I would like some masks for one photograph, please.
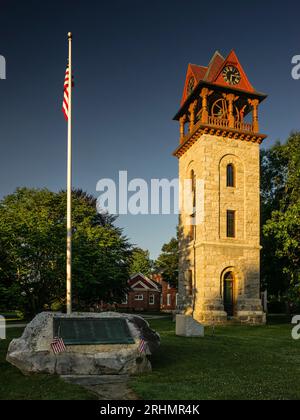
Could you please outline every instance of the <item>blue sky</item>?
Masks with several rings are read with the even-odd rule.
[[[179,107],[188,62],[206,66],[216,48],[225,56],[234,48],[251,82],[256,89],[269,95],[260,110],[261,131],[269,134],[264,146],[269,147],[276,139],[285,140],[291,130],[299,130],[300,104],[300,82],[291,78],[291,58],[300,52],[299,27],[298,20],[300,5],[296,0],[279,3],[271,1],[232,2],[215,1],[214,6],[209,2],[191,0],[187,2],[174,0],[156,1],[54,1],[48,2],[3,0],[1,4],[0,29],[0,52],[7,60],[7,80],[0,80],[0,139],[1,151],[0,156],[1,196],[11,193],[19,186],[42,187],[57,190],[64,188],[66,181],[66,124],[61,112],[62,90],[67,57],[67,31],[74,33],[73,54],[75,80],[74,101],[74,185],[95,194],[97,181],[102,178],[117,178],[119,170],[127,170],[129,178],[173,178],[177,176],[177,160],[171,155],[178,143],[178,125],[172,119]],[[156,257],[162,245],[175,234],[177,216],[120,216],[118,223],[132,242],[151,251],[151,256]]]

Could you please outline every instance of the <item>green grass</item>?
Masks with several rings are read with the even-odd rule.
[[[131,385],[135,392],[143,399],[169,399],[173,400],[202,399],[208,400],[221,399],[300,399],[300,340],[296,341],[291,338],[292,324],[274,324],[274,319],[271,325],[254,327],[240,326],[229,326],[216,328],[214,336],[211,328],[207,328],[205,338],[186,338],[174,336],[175,324],[170,320],[162,319],[150,321],[152,327],[161,334],[162,344],[160,349],[152,358],[153,372],[141,377],[134,378]]]
[[[131,385],[135,392],[143,399],[184,399],[300,399],[300,340],[296,341],[291,338],[291,324],[279,324],[273,319],[271,325],[261,327],[231,326],[216,328],[214,336],[211,329],[207,327],[205,339],[175,337],[175,325],[170,319],[158,319],[150,321],[153,328],[160,332],[162,340],[161,348],[152,358],[153,372],[133,379]],[[21,335],[22,329],[8,329],[7,340],[0,340],[0,400],[30,399],[41,400],[81,400],[96,399],[94,395],[80,387],[63,382],[59,377],[46,375],[25,376],[5,361],[7,347],[11,339]]]
[[[68,384],[56,376],[44,375],[39,375],[25,376],[17,369],[13,367],[5,360],[8,344],[12,338],[20,336],[22,332],[22,329],[13,328],[7,330],[7,340],[0,340],[0,400],[87,400],[96,399],[95,396],[79,386]]]

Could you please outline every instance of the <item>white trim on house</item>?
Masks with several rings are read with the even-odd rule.
[[[154,288],[155,290],[160,291],[160,289],[156,283],[152,281],[152,280],[141,273],[137,273],[133,275],[130,277],[130,281],[131,280],[138,276],[142,277],[145,281],[149,282]],[[131,287],[133,287],[132,285]]]
[[[143,284],[140,280],[135,283],[136,284],[131,285],[131,288],[134,289],[134,288],[144,290],[151,290],[148,286],[144,284]],[[139,288],[135,286],[140,285],[141,287]]]

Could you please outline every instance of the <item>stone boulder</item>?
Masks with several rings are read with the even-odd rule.
[[[160,336],[150,328],[148,323],[141,316],[111,312],[97,313],[74,313],[70,315],[48,312],[44,312],[37,315],[26,327],[21,337],[12,341],[9,346],[7,356],[7,361],[21,370],[24,374],[43,373],[65,375],[107,375],[136,374],[152,370],[149,356],[160,346]],[[66,345],[66,352],[54,354],[51,347],[53,336],[53,317],[100,318],[118,317],[125,319],[135,344]],[[145,340],[145,352],[140,354],[139,349],[141,338]]]

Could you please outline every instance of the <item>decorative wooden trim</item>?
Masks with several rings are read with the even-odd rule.
[[[183,138],[179,146],[173,153],[173,155],[179,158],[198,140],[200,136],[204,134],[215,135],[226,138],[231,138],[244,141],[261,144],[263,140],[268,136],[263,134],[246,131],[237,130],[229,127],[223,127],[213,126],[208,124],[204,124],[199,121],[195,126],[193,131]]]
[[[191,132],[193,130],[195,122],[195,112],[197,104],[197,100],[196,100],[190,104],[189,109],[190,119],[189,132]]]
[[[179,119],[180,125],[180,141],[183,142],[185,135],[185,124],[187,119],[186,115],[184,115]]]

